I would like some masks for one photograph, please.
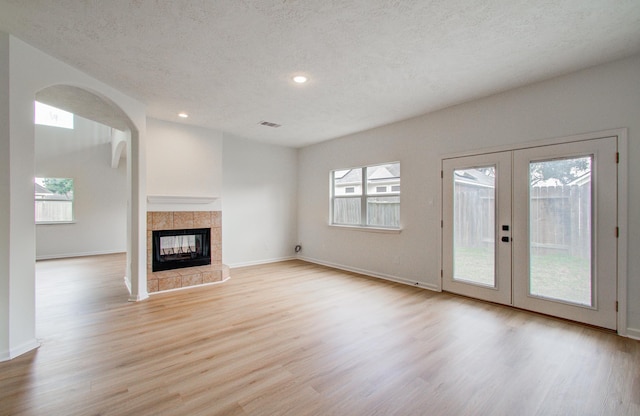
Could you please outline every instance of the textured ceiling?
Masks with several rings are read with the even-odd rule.
[[[0,0],[0,30],[10,33],[41,50],[146,103],[150,117],[219,129],[243,137],[284,145],[298,147],[393,122],[494,93],[640,52],[640,0],[298,0],[129,0]],[[299,72],[309,76],[309,83],[296,86],[290,78]],[[283,125],[277,129],[259,125],[260,120]],[[181,110],[191,114],[186,122],[176,119]]]

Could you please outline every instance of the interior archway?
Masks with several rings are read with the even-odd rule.
[[[140,209],[137,202],[138,182],[138,146],[139,132],[132,120],[121,108],[108,98],[94,91],[81,87],[70,85],[53,85],[38,91],[35,96],[36,101],[49,105],[112,128],[112,139],[111,166],[120,164],[121,156],[125,156],[126,162],[127,204],[126,211],[126,262],[125,279],[130,295],[129,300],[140,300],[146,298],[146,292],[138,289],[142,286],[140,280],[144,280],[144,276],[139,276],[139,268],[137,264],[139,260],[138,230],[133,220],[137,216]]]

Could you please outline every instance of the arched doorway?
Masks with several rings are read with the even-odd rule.
[[[34,187],[34,100],[37,94],[52,86],[67,85],[86,91],[103,100],[125,115],[131,134],[127,150],[127,193],[128,197],[127,216],[127,259],[126,274],[130,289],[129,300],[141,300],[147,298],[146,277],[146,112],[144,104],[75,68],[41,52],[16,38],[0,33],[0,39],[5,47],[0,48],[0,71],[3,75],[0,104],[0,167],[0,188],[5,196],[0,203],[0,313],[0,361],[12,359],[38,347],[39,343],[35,333],[35,260]]]
[[[60,84],[47,87],[36,93],[35,100],[111,128],[111,166],[116,169],[122,163],[126,163],[126,225],[126,270],[123,271],[130,295],[129,300],[140,300],[146,298],[146,290],[139,290],[147,276],[139,274],[140,268],[138,264],[140,260],[138,238],[139,230],[135,225],[139,216],[138,193],[137,156],[138,129],[126,113],[112,101],[100,94],[85,88],[69,85]]]

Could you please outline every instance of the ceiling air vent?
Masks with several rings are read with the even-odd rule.
[[[258,124],[269,127],[276,128],[281,127],[281,125],[279,124],[266,121],[262,121],[258,123]]]

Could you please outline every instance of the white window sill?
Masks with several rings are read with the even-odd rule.
[[[34,223],[37,225],[51,225],[70,224],[74,224],[77,222],[74,220],[70,221],[53,221],[47,222],[48,221],[39,222]]]
[[[380,233],[393,234],[397,234],[401,233],[402,229],[400,228],[382,228],[378,227],[360,226],[355,226],[335,224],[327,224],[331,227],[350,230],[367,232]]]

